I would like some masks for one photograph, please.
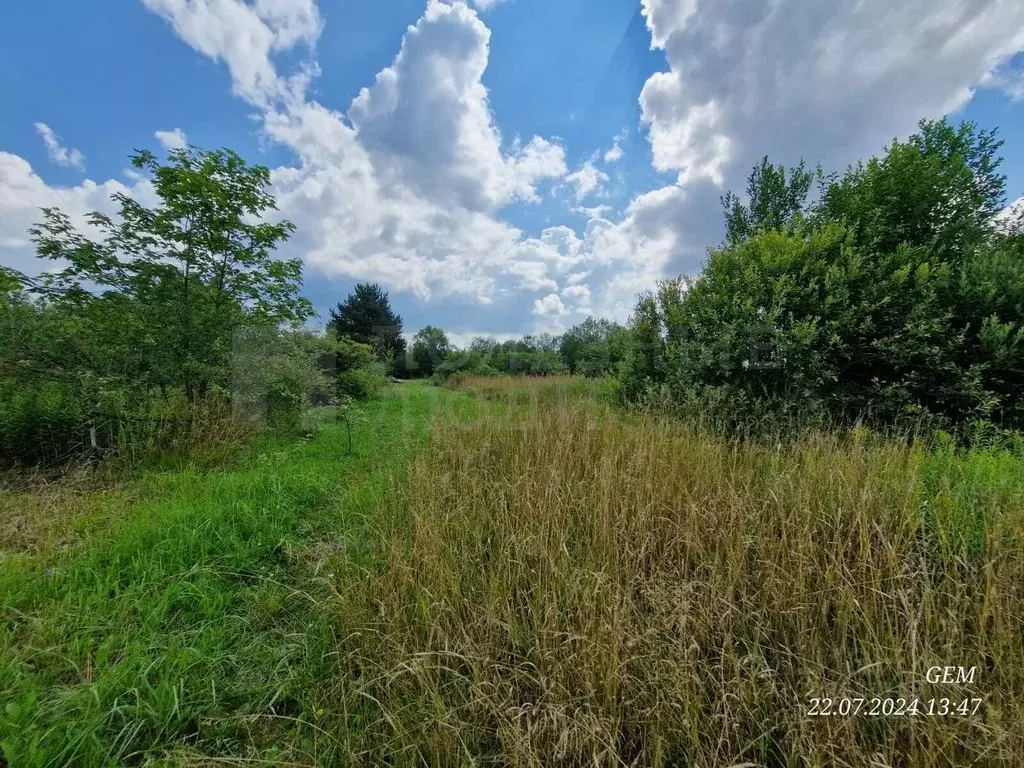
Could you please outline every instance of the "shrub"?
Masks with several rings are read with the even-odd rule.
[[[358,400],[370,399],[378,396],[388,381],[386,363],[372,362],[360,367],[340,372],[336,377],[338,396],[346,396]]]
[[[28,386],[7,378],[0,383],[0,464],[13,465],[32,465],[60,462],[89,445],[89,408],[81,392],[75,387],[53,382],[45,382]]]
[[[1004,179],[996,174],[998,141],[968,124],[955,129],[942,122],[921,124],[921,132],[906,142],[893,142],[884,156],[850,169],[841,179],[821,176],[822,199],[804,209],[810,178],[800,165],[790,175],[764,161],[750,177],[749,210],[732,194],[725,196],[728,243],[711,251],[701,276],[661,282],[655,292],[641,296],[632,319],[634,344],[621,369],[624,395],[634,403],[655,397],[683,410],[715,408],[712,420],[741,430],[786,429],[800,423],[867,421],[902,428],[908,425],[955,428],[991,418],[1007,429],[1024,427],[1024,266],[1020,231],[1001,232],[993,218],[1003,199]]]

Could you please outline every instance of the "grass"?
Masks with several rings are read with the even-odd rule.
[[[0,640],[3,750],[11,765],[213,765],[789,766],[1014,765],[1024,761],[1024,458],[1005,451],[912,446],[859,431],[808,435],[785,448],[749,441],[734,444],[688,424],[614,410],[607,384],[554,377],[539,381],[500,378],[461,381],[455,391],[413,383],[395,386],[356,427],[354,455],[346,455],[344,429],[330,423],[307,443],[266,443],[233,469],[156,472],[103,495],[21,505],[44,518],[63,512],[77,523],[38,526],[35,538],[1,538],[0,591],[5,603]],[[809,716],[813,697],[984,699],[974,716]],[[977,666],[973,684],[928,684],[928,667]]]
[[[463,384],[505,405],[469,425],[439,424],[394,503],[387,564],[338,598],[338,623],[345,627],[330,699],[374,704],[357,721],[341,719],[334,730],[348,734],[347,754],[366,755],[365,764],[420,765],[866,765],[1011,765],[1024,760],[1024,543],[1024,461],[1001,452],[932,452],[860,433],[807,436],[784,451],[752,442],[733,444],[683,424],[647,417],[625,417],[580,401],[561,381],[525,385],[541,392],[516,392],[516,383],[487,380]],[[974,717],[809,717],[812,697],[985,699]],[[931,685],[924,676],[933,665],[977,666],[979,675],[971,686]]]
[[[315,713],[324,705],[310,694],[335,643],[334,627],[317,599],[328,587],[318,582],[313,555],[324,548],[359,548],[364,519],[390,490],[438,411],[458,408],[464,397],[415,384],[399,388],[369,409],[354,431],[354,449],[349,456],[344,428],[327,420],[313,441],[301,442],[267,439],[256,446],[249,458],[228,470],[212,471],[193,467],[144,475],[120,490],[99,492],[50,490],[4,494],[1,507],[21,511],[20,535],[6,535],[0,571],[0,700],[0,744],[10,765],[100,766],[180,760],[200,745],[209,753],[273,759],[282,739],[292,760],[313,765],[320,748]]]

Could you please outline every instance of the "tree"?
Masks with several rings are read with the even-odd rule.
[[[604,329],[602,324],[608,321],[599,320],[589,316],[586,320],[566,331],[561,340],[559,348],[559,353],[562,360],[571,373],[575,374],[586,349],[600,340],[604,334]]]
[[[1024,395],[1021,384],[1024,380],[1024,229],[1015,226],[1009,233],[996,236],[992,243],[981,248],[976,255],[967,261],[957,277],[957,303],[954,309],[956,326],[967,329],[959,365],[979,369],[984,389],[993,393],[998,400],[993,413],[994,418],[1001,423],[1024,425]]]
[[[373,348],[366,344],[362,344],[345,337],[336,336],[332,330],[328,328],[328,337],[332,340],[334,353],[333,358],[335,379],[339,398],[348,397],[357,400],[373,397],[387,384],[387,366],[379,360]]]
[[[359,343],[371,345],[379,360],[389,365],[405,356],[406,344],[402,332],[402,318],[391,309],[388,294],[376,283],[359,283],[344,301],[331,311],[329,325],[340,336],[345,336]]]
[[[451,346],[448,338],[443,330],[435,326],[428,325],[419,331],[414,337],[412,351],[413,360],[421,376],[430,377],[451,351]]]
[[[724,210],[728,243],[737,243],[760,230],[780,229],[797,224],[802,219],[813,177],[806,169],[803,160],[787,174],[784,167],[772,165],[766,155],[752,170],[747,183],[748,204],[743,204],[735,193],[729,191],[720,199]]]
[[[580,373],[587,376],[602,376],[611,373],[626,357],[630,344],[630,333],[627,328],[607,320],[588,317],[585,321],[569,329],[560,339],[559,352],[562,361],[571,374]]]
[[[53,271],[31,279],[4,269],[0,277],[0,460],[19,464],[62,460],[76,450],[121,447],[133,441],[148,447],[185,437],[196,416],[242,412],[252,391],[238,389],[247,360],[261,369],[258,379],[275,414],[295,413],[324,379],[312,375],[315,352],[304,337],[287,334],[287,326],[298,326],[312,314],[311,304],[300,296],[301,260],[278,260],[274,251],[295,229],[289,222],[267,220],[274,208],[268,168],[249,165],[230,150],[205,151],[190,148],[171,151],[164,163],[145,150],[132,155],[133,166],[150,174],[156,203],[148,206],[121,193],[113,195],[119,215],[90,214],[87,234],[75,230],[68,215],[49,207],[30,231],[41,258],[59,262]],[[274,349],[273,366],[245,354],[254,338],[267,355]]]
[[[164,165],[149,151],[136,152],[131,159],[134,168],[149,171],[159,204],[151,209],[118,191],[112,198],[120,205],[117,221],[99,212],[89,215],[89,222],[103,237],[94,242],[74,230],[68,216],[55,208],[43,209],[43,221],[30,230],[40,257],[63,261],[67,265],[39,280],[35,291],[45,300],[76,313],[94,335],[91,347],[104,350],[109,374],[131,377],[143,385],[182,386],[190,402],[207,393],[212,385],[223,385],[235,329],[244,324],[300,323],[312,314],[312,305],[298,293],[301,282],[301,260],[277,260],[272,253],[295,229],[289,221],[265,222],[262,217],[277,206],[268,192],[270,173],[264,166],[251,166],[230,150],[205,151],[184,147],[171,151]]]
[[[883,155],[849,169],[842,177],[819,174],[821,199],[806,206],[808,177],[799,165],[787,180],[782,168],[763,161],[749,177],[749,208],[730,193],[723,199],[728,235],[725,245],[711,250],[703,273],[697,278],[666,282],[640,300],[632,322],[636,348],[624,373],[624,393],[635,398],[654,387],[668,392],[677,404],[717,400],[735,420],[772,415],[814,412],[843,420],[865,418],[884,423],[926,416],[951,425],[993,417],[1005,426],[1024,426],[1024,263],[1019,233],[996,225],[1003,204],[1005,180],[999,175],[996,134],[967,123],[955,128],[943,121],[922,121],[920,131],[906,141],[893,141]]]
[[[632,342],[623,365],[621,376],[623,397],[627,400],[638,400],[653,387],[664,382],[666,375],[665,350],[665,341],[663,337],[663,323],[664,313],[660,312],[657,297],[649,291],[641,294],[638,298],[635,309],[630,319]]]
[[[894,139],[883,155],[851,168],[840,179],[823,177],[822,197],[814,212],[818,221],[842,221],[853,230],[858,244],[879,252],[888,252],[903,243],[926,248],[940,258],[958,262],[991,238],[994,219],[1005,204],[1005,177],[997,173],[1002,161],[997,153],[1003,142],[996,138],[996,130],[980,130],[975,123],[966,122],[955,128],[944,120],[920,122],[920,132],[903,142]]]
[[[492,354],[498,343],[495,339],[488,337],[474,337],[470,343],[469,352],[472,354],[478,355],[482,358],[486,358]]]

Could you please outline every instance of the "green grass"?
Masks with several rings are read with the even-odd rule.
[[[276,741],[287,740],[289,753],[308,763],[320,750],[316,713],[326,704],[309,697],[335,641],[322,598],[330,589],[317,572],[317,554],[335,549],[371,552],[360,539],[370,516],[424,440],[436,413],[473,407],[466,396],[413,382],[392,388],[384,399],[368,405],[353,431],[353,451],[349,456],[345,431],[325,410],[317,435],[306,443],[272,438],[262,439],[244,460],[228,470],[183,469],[145,474],[117,491],[74,493],[41,504],[36,493],[4,494],[0,508],[25,511],[22,527],[37,529],[27,548],[8,537],[0,566],[0,701],[0,743],[11,766],[93,766],[147,763],[190,750],[274,759]]]
[[[554,377],[537,381],[496,377],[439,388],[415,381],[393,386],[354,424],[351,453],[346,428],[324,409],[312,440],[263,438],[229,469],[154,469],[106,490],[70,481],[31,491],[0,493],[0,509],[19,521],[0,532],[0,745],[11,766],[443,765],[447,766],[804,765],[882,765],[1020,764],[1024,754],[1024,457],[1005,450],[902,443],[862,430],[804,435],[787,446],[728,441],[696,425],[614,409],[615,391],[607,382]],[[976,718],[812,718],[805,712],[811,696],[982,696],[985,706]],[[926,685],[924,669],[943,664],[978,666],[982,674],[971,688]]]

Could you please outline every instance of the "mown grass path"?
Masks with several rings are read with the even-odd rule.
[[[194,468],[144,473],[115,491],[54,495],[49,504],[25,493],[0,495],[0,508],[20,513],[21,526],[40,531],[29,550],[0,538],[0,748],[11,766],[77,766],[197,764],[194,755],[225,755],[275,762],[276,743],[286,743],[290,758],[312,763],[326,734],[315,725],[326,704],[312,698],[336,640],[322,598],[331,591],[331,575],[322,571],[323,554],[345,549],[356,562],[373,556],[360,533],[414,454],[421,449],[433,419],[441,411],[471,412],[474,401],[463,394],[415,383],[392,386],[382,399],[367,406],[353,428],[353,450],[349,454],[346,430],[324,411],[317,435],[309,441],[263,439],[233,467],[211,471]]]

